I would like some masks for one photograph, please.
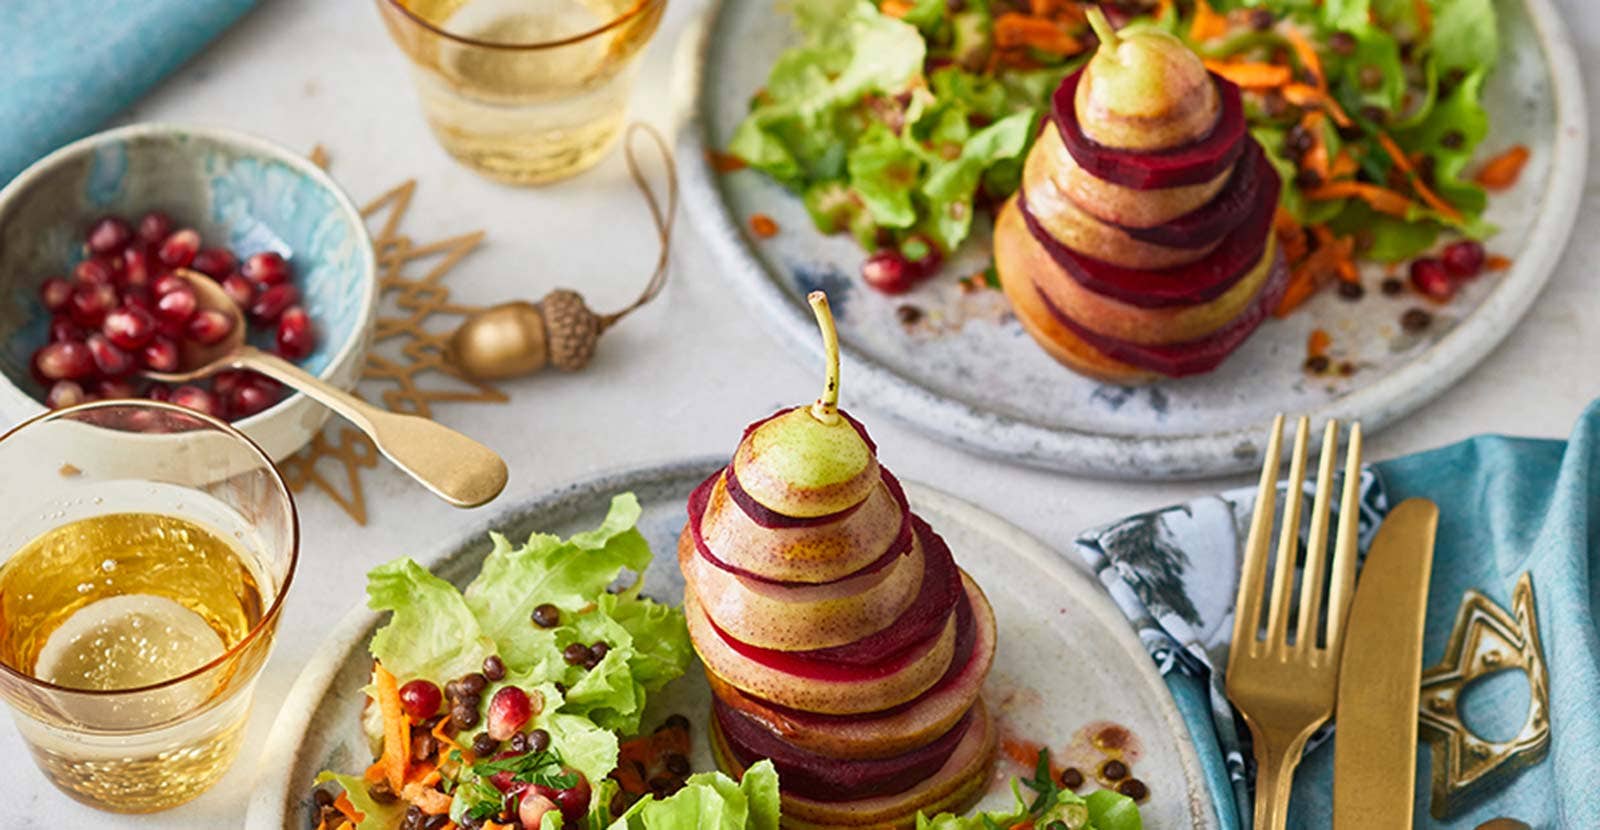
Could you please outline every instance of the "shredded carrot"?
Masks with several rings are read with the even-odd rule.
[[[1509,269],[1512,264],[1512,260],[1505,256],[1494,254],[1490,254],[1485,261],[1485,268],[1490,271],[1503,271]]]
[[[364,815],[357,810],[349,799],[347,793],[341,792],[334,802],[333,807],[342,815],[355,824],[360,824],[364,819]]]
[[[1297,59],[1305,70],[1312,75],[1314,87],[1326,96],[1327,86],[1320,60],[1314,45],[1310,41],[1299,29],[1293,26],[1285,26],[1282,30],[1294,51]]]
[[[1189,33],[1189,39],[1196,42],[1201,42],[1226,35],[1228,28],[1228,24],[1225,16],[1216,12],[1206,0],[1196,0],[1194,12],[1191,22]]]
[[[1274,213],[1274,230],[1288,262],[1292,264],[1298,261],[1306,255],[1309,249],[1305,239],[1305,230],[1285,208],[1279,205]]]
[[[1325,329],[1317,328],[1312,330],[1307,340],[1306,350],[1309,357],[1321,356],[1326,354],[1331,343],[1331,337]]]
[[[363,779],[370,784],[374,784],[387,778],[387,766],[384,759],[380,758],[372,763],[364,772]]]
[[[1458,210],[1435,193],[1423,182],[1413,162],[1390,136],[1380,131],[1376,134],[1380,145],[1393,161],[1397,168],[1406,174],[1414,191],[1423,202],[1450,219],[1458,221],[1462,218]]]
[[[766,214],[762,213],[755,213],[750,217],[749,222],[752,232],[759,238],[766,239],[774,236],[780,231],[776,221]]]
[[[709,149],[706,152],[707,159],[713,170],[718,173],[729,173],[744,169],[749,165],[742,157]]]
[[[995,45],[1002,49],[1028,47],[1054,55],[1064,56],[1078,54],[1084,50],[1084,43],[1053,21],[1016,12],[1008,12],[995,19],[993,26]]]
[[[1315,201],[1323,201],[1347,198],[1359,198],[1380,213],[1403,217],[1407,214],[1414,203],[1403,194],[1377,185],[1355,181],[1333,181],[1304,192],[1305,197]]]
[[[1331,94],[1327,94],[1313,86],[1301,83],[1291,83],[1284,86],[1281,91],[1284,97],[1289,103],[1303,107],[1316,107],[1326,111],[1336,124],[1341,127],[1348,127],[1353,123]]]
[[[1359,164],[1347,147],[1341,149],[1330,164],[1326,178],[1330,180],[1352,177],[1359,171]]]
[[[1034,16],[1046,18],[1066,19],[1081,18],[1083,14],[1072,0],[1029,0],[1029,10]]]
[[[425,762],[420,764],[414,764],[409,771],[407,782],[418,782],[430,786],[440,780],[441,776],[433,762]]]
[[[1517,145],[1488,160],[1479,171],[1475,179],[1481,185],[1489,189],[1498,190],[1509,188],[1516,183],[1530,154],[1527,146]]]
[[[1349,259],[1346,259],[1336,262],[1337,274],[1340,281],[1356,285],[1360,285],[1360,275],[1355,263]]]
[[[1174,0],[1158,0],[1157,10],[1155,14],[1156,19],[1161,20],[1166,19],[1173,10],[1174,4]]]
[[[429,733],[442,744],[452,749],[463,751],[463,755],[467,754],[460,744],[444,731],[450,722],[449,718],[442,718]]]
[[[1432,31],[1432,14],[1429,0],[1413,0],[1413,4],[1419,35],[1424,38]]]
[[[410,741],[410,725],[401,706],[396,678],[379,663],[375,663],[373,672],[376,695],[383,721],[384,733],[382,760],[385,766],[387,780],[394,792],[399,792],[404,785],[411,752]]]
[[[1276,317],[1285,317],[1311,297],[1337,273],[1337,261],[1348,258],[1354,243],[1346,237],[1331,245],[1325,246],[1312,253],[1299,265],[1292,270],[1285,292],[1272,314]]]
[[[316,826],[315,830],[328,830],[327,819],[325,818],[321,818]]]
[[[1320,111],[1312,110],[1303,115],[1300,126],[1312,138],[1313,143],[1301,159],[1304,167],[1316,173],[1319,181],[1325,181],[1330,178],[1330,164],[1327,145],[1323,135],[1322,124],[1325,114]]]
[[[914,8],[914,4],[908,0],[882,0],[879,11],[886,15],[897,18],[902,18]]]
[[[1280,87],[1291,81],[1291,73],[1288,67],[1274,64],[1255,62],[1233,62],[1213,60],[1207,60],[1203,63],[1212,72],[1245,89],[1268,89]]]

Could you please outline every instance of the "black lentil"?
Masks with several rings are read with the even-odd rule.
[[[543,628],[552,628],[560,625],[560,610],[552,604],[546,603],[538,606],[532,611],[531,618],[533,623]]]

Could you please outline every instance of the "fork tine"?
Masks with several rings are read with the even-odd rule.
[[[1354,588],[1357,551],[1362,448],[1362,434],[1360,422],[1353,422],[1348,442],[1339,525],[1336,537],[1329,596],[1325,639],[1329,650],[1337,654],[1342,638],[1349,605]]]
[[[1268,611],[1267,640],[1269,647],[1276,649],[1286,645],[1287,618],[1298,544],[1298,537],[1305,469],[1308,452],[1309,419],[1304,415],[1297,420],[1294,453],[1291,459],[1290,472],[1285,498],[1283,522],[1275,558],[1272,592]]]
[[[1296,648],[1312,649],[1316,647],[1318,624],[1320,620],[1327,559],[1327,541],[1330,512],[1332,478],[1338,447],[1338,422],[1330,418],[1325,429],[1320,456],[1319,469],[1301,582],[1300,607],[1296,629]]]
[[[1231,653],[1238,653],[1242,644],[1254,642],[1260,625],[1261,603],[1264,592],[1264,580],[1275,507],[1276,482],[1281,461],[1281,448],[1284,416],[1280,413],[1274,420],[1271,433],[1264,457],[1258,492],[1244,553],[1235,605],[1234,627]]]

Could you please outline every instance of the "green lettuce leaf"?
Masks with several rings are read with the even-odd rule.
[[[770,761],[762,760],[747,769],[741,782],[736,782],[719,772],[692,775],[680,791],[663,800],[646,795],[610,824],[609,830],[778,830],[779,810],[778,777]]]
[[[877,224],[894,228],[907,228],[914,224],[917,217],[912,198],[920,177],[921,162],[894,133],[882,124],[874,124],[863,135],[860,141],[849,151],[847,166],[852,187]]]
[[[1433,19],[1429,42],[1433,58],[1443,71],[1455,69],[1485,73],[1495,65],[1499,51],[1499,41],[1497,19],[1491,0],[1431,0]]]
[[[495,653],[495,645],[484,633],[460,592],[451,584],[437,577],[411,559],[405,558],[374,568],[368,575],[368,606],[375,610],[392,612],[390,621],[373,635],[369,651],[402,683],[415,678],[453,678],[478,669],[485,658]]]
[[[355,830],[393,830],[401,823],[407,804],[398,800],[387,804],[379,803],[370,796],[365,783],[359,776],[343,775],[324,770],[314,779],[317,785],[334,782],[343,789],[351,803],[363,818]]]
[[[920,189],[929,206],[929,232],[944,251],[955,250],[970,232],[974,212],[973,197],[986,169],[1003,160],[1021,157],[1031,144],[1036,116],[1034,112],[1019,112],[994,123],[972,135],[956,158],[934,166]]]
[[[1098,790],[1088,794],[1083,800],[1088,809],[1091,826],[1096,830],[1142,830],[1142,820],[1136,804],[1131,798],[1110,790]]]
[[[1487,70],[1481,69],[1470,73],[1456,86],[1437,100],[1427,117],[1413,127],[1395,135],[1395,140],[1409,153],[1425,153],[1433,158],[1433,190],[1465,214],[1467,221],[1458,225],[1459,229],[1471,236],[1481,238],[1493,232],[1493,228],[1478,218],[1488,201],[1484,189],[1463,175],[1475,149],[1488,132],[1488,116],[1480,102],[1480,91]],[[1429,211],[1425,215],[1443,222],[1450,221]]]

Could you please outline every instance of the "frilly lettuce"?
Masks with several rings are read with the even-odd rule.
[[[356,825],[356,830],[393,830],[401,820],[406,808],[404,803],[396,801],[381,803],[371,797],[365,781],[358,776],[343,775],[325,771],[315,778],[315,784],[334,782],[344,790],[353,807],[362,815],[362,821]]]
[[[778,830],[780,809],[777,775],[770,761],[763,760],[747,768],[740,783],[719,772],[692,775],[681,790],[661,801],[649,796],[642,798],[609,824],[608,830]]]

